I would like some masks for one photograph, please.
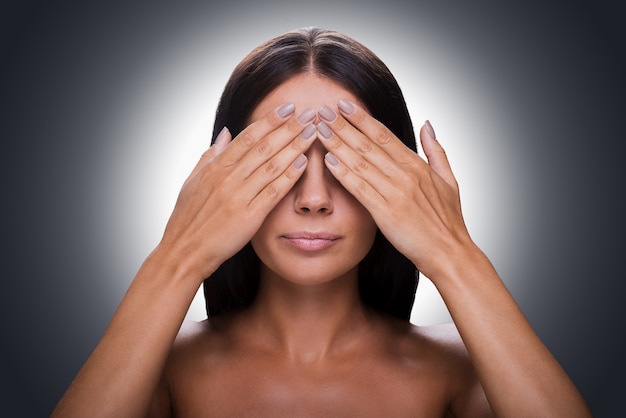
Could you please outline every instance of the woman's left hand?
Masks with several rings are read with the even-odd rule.
[[[436,139],[432,128],[428,122],[420,129],[420,138],[427,162],[401,142],[391,131],[361,108],[349,102],[341,100],[338,105],[340,112],[339,116],[327,106],[319,110],[321,121],[318,125],[319,136],[327,151],[326,166],[342,185],[363,204],[373,217],[377,225],[392,245],[412,261],[421,272],[431,279],[439,277],[455,255],[461,255],[461,249],[475,247],[467,231],[462,215],[457,181],[453,174],[444,150]]]

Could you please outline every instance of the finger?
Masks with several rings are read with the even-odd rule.
[[[445,182],[456,190],[458,189],[457,181],[453,173],[445,151],[439,142],[436,138],[435,132],[430,122],[427,120],[421,128],[420,131],[420,140],[429,165]]]
[[[300,156],[306,153],[313,143],[316,136],[316,126],[310,122],[301,133],[272,157],[264,162],[245,179],[246,186],[256,194],[279,176],[285,172],[290,164],[294,164]],[[249,166],[245,162],[245,158],[240,165],[245,166]]]
[[[308,162],[307,158],[304,154],[300,154],[298,158],[280,175],[272,181],[267,184],[252,200],[249,205],[250,212],[256,214],[268,214],[287,194],[294,186],[305,170]]]
[[[215,155],[219,154],[229,144],[232,139],[232,135],[227,127],[224,127],[217,136],[214,142],[211,146],[211,148],[215,149]]]
[[[193,176],[209,161],[223,151],[225,147],[229,144],[233,137],[227,127],[224,127],[217,136],[214,142],[203,154],[193,169],[189,177]]]
[[[277,129],[269,133],[263,138],[240,159],[234,172],[246,179],[258,170],[261,166],[265,165],[270,168],[272,164],[278,162],[272,158],[286,148],[290,148],[291,154],[286,158],[289,160],[286,164],[278,165],[276,167],[286,167],[286,165],[294,161],[296,157],[306,149],[308,149],[309,143],[315,132],[315,126],[309,126],[317,114],[314,109],[307,109],[294,118],[291,118],[285,123]]]
[[[331,159],[327,163],[335,162],[335,160],[341,161],[341,166],[335,173],[347,178],[357,176],[366,183],[379,194],[384,197],[386,191],[390,190],[390,177],[381,170],[380,166],[385,165],[389,166],[393,163],[386,154],[379,150],[378,157],[374,156],[374,152],[369,149],[365,151],[361,149],[357,150],[353,149],[343,138],[333,132],[323,120],[317,126],[319,132],[321,137],[321,141],[325,148],[331,153],[329,157]],[[340,130],[344,135],[349,136],[344,129]],[[352,179],[351,184],[357,184],[356,179]],[[344,185],[349,192],[353,191]],[[358,133],[354,133],[353,136],[358,136]]]
[[[338,147],[337,141],[341,141],[345,143],[366,161],[377,167],[387,176],[393,176],[397,174],[399,164],[395,161],[375,143],[363,133],[344,119],[341,114],[336,114],[332,109],[327,106],[323,106],[318,112],[320,116],[321,120],[318,126],[322,141],[326,145],[328,150]],[[342,155],[341,150],[337,150],[334,155],[347,162],[347,156]],[[364,165],[362,160],[360,164]],[[353,169],[354,165],[350,164]]]
[[[227,148],[222,152],[221,163],[225,166],[231,166],[235,164],[271,132],[274,131],[291,119],[295,111],[295,106],[292,102],[282,105],[271,111],[259,120],[251,124],[238,134]]]
[[[335,156],[332,152],[328,152],[325,156],[325,165],[333,175],[347,191],[351,194],[374,216],[375,213],[380,213],[380,209],[388,206],[388,202],[380,192],[361,176],[357,174]]]
[[[416,154],[411,150],[401,141],[383,124],[374,118],[362,108],[346,100],[340,100],[337,105],[342,116],[354,127],[365,135],[374,144],[382,149],[395,161],[401,164],[410,164],[414,163],[414,159],[411,154]],[[335,127],[333,124],[333,130],[339,134],[339,130],[347,128],[347,124]],[[407,148],[412,153],[407,153]]]

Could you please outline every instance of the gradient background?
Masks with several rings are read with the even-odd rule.
[[[624,235],[623,170],[626,54],[624,12],[618,12],[617,2],[524,2],[506,6],[498,2],[380,1],[247,2],[233,0],[212,6],[200,1],[132,2],[98,2],[5,1],[0,8],[0,76],[2,159],[2,317],[1,408],[11,416],[47,416],[97,342],[141,262],[158,241],[183,180],[209,141],[217,99],[233,67],[257,44],[286,30],[312,25],[341,30],[367,45],[387,63],[403,88],[416,128],[428,117],[447,150],[460,183],[465,214],[471,234],[490,257],[534,327],[576,383],[597,416],[614,416],[625,388],[625,364],[619,339],[624,330]],[[424,324],[449,321],[448,313],[426,278],[418,291],[413,323]],[[203,318],[202,300],[196,300],[188,313],[191,319]]]

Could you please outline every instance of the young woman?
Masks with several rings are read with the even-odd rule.
[[[420,127],[420,137],[426,160],[417,155],[412,126],[401,91],[386,66],[368,49],[342,34],[318,29],[303,29],[282,35],[256,48],[233,72],[218,106],[213,145],[205,152],[184,185],[160,243],[142,265],[101,340],[54,411],[53,416],[169,417],[284,416],[357,416],[430,417],[537,416],[589,417],[589,411],[575,386],[536,335],[489,262],[469,236],[462,217],[457,185],[445,154],[429,122]],[[455,325],[418,328],[408,322],[420,270],[435,283],[450,311]],[[203,281],[209,319],[200,323],[181,324],[193,297]]]

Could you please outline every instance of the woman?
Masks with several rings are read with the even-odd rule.
[[[342,34],[316,29],[304,29],[282,35],[256,48],[233,72],[218,107],[214,140],[185,183],[161,241],[140,268],[104,336],[56,408],[54,416],[458,416],[591,416],[572,382],[533,331],[488,260],[469,237],[461,213],[458,188],[444,152],[428,122],[419,129],[427,162],[417,155],[414,135],[401,91],[383,63],[365,47]],[[438,287],[456,326],[415,327],[408,322],[419,270]],[[181,325],[188,307],[203,280],[209,320]]]

